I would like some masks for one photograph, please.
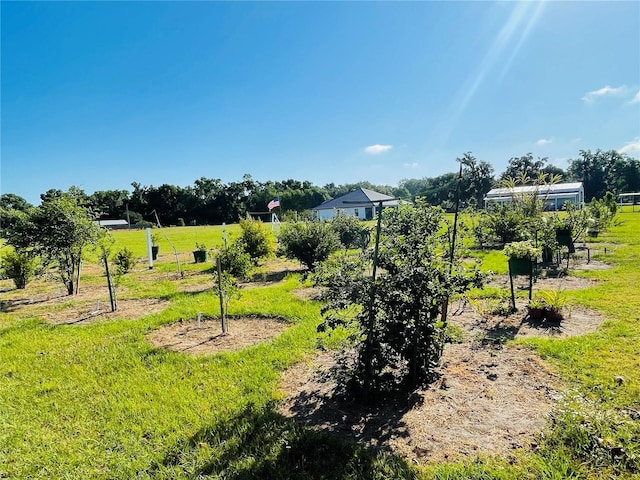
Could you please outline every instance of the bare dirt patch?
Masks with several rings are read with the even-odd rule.
[[[84,301],[57,311],[46,312],[42,316],[50,323],[61,325],[88,325],[93,323],[119,319],[129,319],[133,320],[149,314],[158,312],[166,308],[169,304],[168,300],[152,299],[139,299],[117,300],[117,310],[112,312],[109,300]]]
[[[528,318],[526,311],[526,303],[523,299],[516,302],[519,311],[507,316],[494,315],[486,316],[481,316],[468,304],[461,305],[449,318],[451,324],[459,326],[467,335],[483,338],[485,342],[502,343],[515,338],[538,337],[548,337],[561,338],[582,335],[595,332],[604,320],[603,316],[596,312],[579,306],[568,308],[561,321],[553,322]]]
[[[533,286],[533,291],[556,290],[576,290],[590,288],[597,284],[595,280],[572,276],[562,275],[560,276],[550,276],[538,277]],[[506,289],[510,288],[509,275],[495,275],[488,286]],[[528,277],[522,276],[516,276],[514,279],[514,288],[528,289],[529,282]]]
[[[280,387],[285,396],[280,412],[315,428],[329,430],[354,441],[379,449],[392,451],[416,462],[440,461],[457,457],[481,454],[506,455],[515,448],[530,448],[536,441],[535,434],[544,428],[549,412],[560,397],[558,380],[534,352],[519,346],[505,343],[507,339],[535,336],[562,336],[579,335],[596,329],[603,319],[586,310],[574,310],[570,317],[555,325],[530,322],[522,311],[508,317],[482,318],[467,305],[450,317],[450,322],[463,330],[463,343],[446,345],[438,372],[439,379],[427,388],[417,391],[409,401],[391,403],[378,408],[365,408],[348,403],[334,394],[336,383],[327,373],[336,364],[336,353],[324,352],[308,362],[296,365],[285,374]]]
[[[288,321],[274,318],[254,317],[229,318],[229,333],[222,335],[220,319],[203,316],[199,327],[196,319],[182,320],[176,323],[162,327],[148,335],[148,339],[155,347],[196,355],[235,351],[273,339],[292,324]]]
[[[322,293],[322,287],[300,287],[302,288],[297,288],[289,292],[296,297],[302,300],[319,300]]]

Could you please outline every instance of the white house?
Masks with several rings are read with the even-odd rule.
[[[560,210],[566,201],[574,204],[580,206],[584,203],[584,188],[582,182],[574,183],[561,183],[549,185],[542,185],[522,186],[511,188],[496,188],[489,191],[484,198],[485,208],[493,204],[502,204],[513,201],[513,199],[527,195],[534,195],[544,201],[544,210]]]
[[[375,214],[375,209],[378,205],[380,200],[384,200],[383,207],[397,207],[399,202],[392,197],[370,190],[363,188],[358,189],[339,197],[325,201],[320,205],[311,209],[315,216],[321,220],[330,220],[339,215],[345,215],[354,216],[362,220],[370,220],[374,218]]]

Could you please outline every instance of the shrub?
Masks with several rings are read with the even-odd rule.
[[[129,272],[133,268],[136,263],[136,259],[133,252],[128,247],[124,247],[114,254],[113,258],[113,262],[116,266],[116,273],[119,275],[123,275]]]
[[[327,259],[331,253],[340,248],[340,243],[337,233],[332,229],[331,224],[317,221],[310,222],[298,222],[291,224],[285,224],[282,228],[279,237],[283,254],[289,258],[296,259],[300,261],[307,269],[312,270],[315,268],[316,264]]]
[[[511,259],[518,259],[535,260],[540,253],[540,248],[534,246],[531,242],[527,241],[523,241],[521,242],[513,242],[505,246],[503,251],[505,255]]]
[[[345,249],[348,249],[363,244],[362,239],[369,231],[362,225],[361,221],[354,216],[338,215],[331,223],[332,228],[337,234],[341,243]]]
[[[527,219],[523,214],[510,203],[491,207],[486,214],[479,217],[478,224],[475,229],[476,237],[479,244],[487,244],[490,236],[497,239],[503,245],[515,241],[526,239]]]
[[[250,219],[240,220],[241,234],[239,240],[245,252],[249,254],[251,259],[255,264],[260,259],[272,255],[275,251],[275,239],[272,232],[259,220],[255,221]]]
[[[14,249],[12,249],[5,252],[0,259],[0,267],[5,277],[12,279],[17,289],[25,289],[27,284],[31,281],[35,273],[37,264],[37,259],[31,256],[26,252]]]
[[[228,272],[232,276],[241,279],[246,279],[252,266],[250,255],[244,251],[243,247],[237,240],[227,248],[220,251],[216,259],[219,258],[221,263],[221,268],[224,272]]]
[[[420,198],[414,206],[406,205],[384,211],[378,261],[383,273],[374,281],[369,275],[365,256],[337,255],[320,267],[316,278],[327,287],[322,297],[326,303],[322,310],[324,321],[319,330],[345,325],[355,332],[351,338],[355,343],[357,359],[346,387],[351,393],[365,401],[371,401],[404,388],[412,389],[430,380],[441,355],[446,327],[440,320],[443,305],[453,294],[462,293],[472,286],[480,286],[483,276],[476,270],[470,273],[459,262],[451,274],[447,252],[448,234],[441,229],[445,217],[441,208],[427,206]]]

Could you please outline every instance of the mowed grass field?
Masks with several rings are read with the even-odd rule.
[[[596,333],[574,338],[517,340],[545,358],[564,384],[564,398],[558,405],[536,449],[515,452],[507,458],[470,458],[442,464],[412,465],[402,458],[343,442],[329,433],[316,432],[278,414],[275,407],[281,396],[277,385],[290,366],[310,358],[317,349],[320,305],[291,294],[301,286],[300,275],[290,275],[282,281],[243,290],[243,297],[230,303],[230,314],[271,316],[288,320],[292,326],[271,341],[231,353],[195,356],[154,348],[145,335],[165,325],[196,317],[198,311],[214,317],[219,310],[218,300],[208,287],[212,285],[211,264],[194,264],[189,257],[197,241],[213,249],[222,245],[222,227],[181,227],[160,230],[160,259],[150,271],[143,260],[119,285],[120,299],[158,298],[168,302],[163,310],[139,317],[100,321],[87,325],[52,325],[46,319],[51,310],[68,308],[81,301],[68,297],[53,305],[40,300],[58,288],[52,280],[35,282],[23,292],[12,290],[10,281],[2,281],[3,311],[0,315],[0,478],[67,478],[71,479],[116,478],[349,478],[434,478],[445,479],[534,478],[636,478],[640,457],[640,213],[622,213],[618,224],[598,240],[609,249],[595,258],[613,265],[611,269],[571,273],[599,281],[592,287],[569,292],[574,302],[602,313],[607,320]],[[140,258],[146,254],[144,231],[115,231],[116,247],[127,245]],[[80,287],[100,291],[105,282],[99,266],[87,261]],[[500,270],[505,260],[498,251],[484,255],[485,269]],[[177,248],[186,277],[177,280],[171,243]],[[232,240],[239,232],[237,224],[226,227]],[[202,287],[185,290],[184,284]]]

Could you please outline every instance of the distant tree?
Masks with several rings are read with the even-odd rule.
[[[0,232],[5,228],[11,228],[15,219],[16,213],[25,212],[34,207],[22,197],[12,193],[7,193],[0,196]]]
[[[640,165],[638,161],[614,150],[605,151],[598,149],[595,153],[588,150],[581,150],[579,158],[570,160],[567,172],[569,178],[574,181],[582,181],[585,191],[585,201],[589,202],[594,198],[598,199],[603,197],[606,192],[610,191],[615,194],[640,190]]]
[[[11,193],[5,193],[0,196],[0,208],[11,210],[26,211],[33,206],[22,197],[18,195]]]
[[[492,188],[495,181],[493,168],[488,162],[482,161],[478,161],[469,151],[456,160],[463,165],[461,196],[462,205],[472,205],[476,208],[482,208],[484,196]]]
[[[15,225],[6,232],[7,243],[19,250],[27,250],[40,257],[45,265],[56,265],[61,280],[65,285],[70,296],[76,293],[80,272],[80,264],[85,247],[97,241],[104,231],[94,222],[95,216],[92,212],[83,206],[81,196],[77,195],[76,191],[71,190],[60,194],[45,195],[41,204],[19,217]]]
[[[531,179],[531,183],[543,172],[547,166],[548,159],[546,157],[535,160],[531,153],[527,153],[526,155],[519,157],[513,157],[509,160],[507,168],[500,176],[500,180],[522,178],[527,178]]]
[[[437,177],[427,179],[425,186],[417,195],[424,198],[430,205],[435,205],[440,206],[446,210],[452,210],[455,204],[455,195],[458,178],[458,173],[446,173]]]
[[[129,192],[126,190],[103,190],[95,192],[88,197],[88,205],[103,218],[124,218],[126,214],[126,205],[129,200]]]

